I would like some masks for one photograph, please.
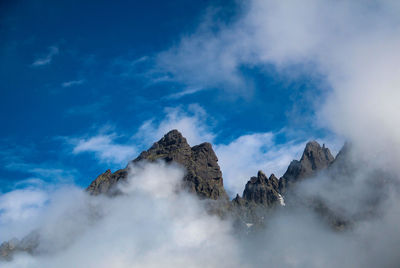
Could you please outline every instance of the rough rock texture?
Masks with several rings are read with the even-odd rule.
[[[153,144],[151,148],[143,152],[126,167],[113,173],[109,170],[97,177],[86,190],[92,195],[106,194],[115,196],[119,191],[116,185],[121,182],[126,181],[130,166],[142,161],[156,161],[160,160],[170,163],[174,162],[183,166],[187,170],[182,183],[190,192],[196,193],[199,198],[209,200],[209,212],[223,216],[232,217],[237,225],[247,233],[255,229],[265,227],[265,221],[274,210],[272,208],[285,206],[283,194],[288,194],[287,189],[296,182],[313,176],[318,172],[326,169],[334,174],[338,172],[347,172],[352,169],[348,164],[348,146],[344,147],[333,164],[334,159],[329,150],[314,141],[307,143],[306,147],[300,160],[295,160],[291,162],[285,174],[279,180],[273,173],[269,178],[261,171],[247,182],[241,198],[238,194],[230,204],[223,185],[222,174],[215,154],[210,143],[203,143],[192,148],[178,130],[172,130],[157,142]],[[19,251],[34,253],[39,243],[38,234],[32,233],[20,241],[15,239],[4,243],[0,245],[0,260],[10,260],[13,254]],[[307,206],[312,207],[336,226],[340,227],[345,225],[343,218],[328,210],[324,204],[315,200],[310,200]],[[224,202],[214,202],[218,200]]]
[[[284,197],[289,189],[297,182],[314,176],[318,172],[327,169],[332,163],[334,159],[328,148],[321,147],[315,140],[307,143],[302,156],[300,160],[293,160],[290,164],[284,175],[279,180],[273,173],[269,178],[261,171],[258,172],[257,177],[252,177],[246,184],[242,197],[238,195],[232,200],[233,212],[239,222],[247,228],[250,224],[254,228],[259,228],[265,225],[265,220],[272,211],[271,209],[275,207],[286,206]],[[292,201],[297,199],[291,198]]]
[[[290,164],[287,170],[280,180],[279,185],[280,191],[283,195],[291,185],[297,181],[314,176],[317,172],[327,168],[327,167],[333,163],[334,159],[329,149],[325,147],[325,144],[321,147],[319,143],[315,141],[312,141],[307,143],[304,151],[300,160],[293,160]]]
[[[4,260],[6,261],[11,260],[14,254],[18,252],[26,252],[30,254],[31,254],[35,251],[39,244],[39,238],[37,233],[36,232],[32,232],[21,240],[19,240],[15,238],[9,241],[3,242],[0,246],[0,261]]]
[[[223,186],[223,182],[222,173],[218,164],[218,159],[214,152],[210,143],[203,143],[194,147],[190,147],[186,140],[178,130],[172,130],[164,136],[161,140],[157,142],[148,150],[141,153],[133,162],[133,163],[144,160],[153,161],[161,159],[167,162],[175,162],[184,166],[187,172],[184,178],[184,184],[190,192],[195,192],[200,198],[221,199],[227,200],[228,197]]]
[[[128,168],[127,168],[116,171],[115,173],[112,173],[110,169],[109,169],[104,173],[100,175],[91,183],[87,189],[87,191],[93,195],[104,194],[113,195],[118,193],[118,191],[115,187],[116,185],[121,179],[124,180],[127,178],[128,172]]]
[[[251,177],[244,189],[242,197],[238,195],[232,200],[232,209],[233,215],[236,220],[236,226],[242,229],[248,230],[256,228],[262,228],[264,225],[264,220],[271,211],[271,209],[277,205],[284,205],[282,197],[279,192],[279,182],[273,173],[269,178],[261,171],[258,171],[257,177]]]
[[[210,143],[204,143],[190,148],[190,146],[180,132],[176,130],[172,130],[156,143],[148,150],[143,152],[135,159],[130,163],[134,164],[140,161],[148,161],[152,162],[158,160],[163,160],[168,163],[173,162],[180,164],[186,169],[186,174],[183,180],[186,188],[191,192],[195,192],[200,198],[219,199],[227,200],[228,198],[223,186],[223,182],[222,173],[218,164],[218,159],[214,152]],[[109,170],[97,177],[86,190],[92,194],[96,195],[101,193],[114,194],[116,193],[115,187],[116,183],[127,178],[128,171],[128,167],[113,173]]]
[[[269,179],[262,171],[258,171],[257,177],[252,177],[247,183],[244,190],[243,195],[243,199],[249,202],[253,202],[260,205],[267,206],[271,206],[275,204],[279,201],[278,182],[276,177],[272,174]]]

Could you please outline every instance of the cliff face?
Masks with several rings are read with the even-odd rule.
[[[138,157],[129,163],[133,165],[141,161],[147,161],[152,162],[161,160],[169,163],[174,162],[183,166],[187,172],[183,179],[184,185],[190,192],[196,193],[198,197],[216,200],[229,200],[224,188],[223,183],[222,173],[218,164],[218,159],[210,143],[203,143],[199,145],[191,147],[179,131],[173,130],[166,134],[157,142],[152,145],[147,151],[143,151]],[[268,207],[275,205],[277,202],[282,203],[284,194],[286,194],[287,190],[297,182],[306,178],[314,176],[317,172],[327,168],[333,163],[334,159],[329,149],[323,145],[322,147],[315,141],[310,141],[306,146],[300,160],[293,160],[284,175],[279,179],[272,174],[269,178],[261,171],[258,172],[257,177],[251,177],[245,187],[242,197],[235,198],[234,204],[241,204],[242,205],[251,203]],[[125,168],[117,171],[113,173],[109,170],[97,177],[86,190],[93,195],[104,194],[111,195],[118,194],[116,184],[127,179],[129,169],[129,165]]]
[[[290,164],[287,170],[280,180],[279,183],[279,189],[282,194],[285,194],[290,187],[296,182],[301,180],[307,178],[314,176],[317,172],[327,168],[333,163],[335,159],[332,155],[329,149],[325,147],[325,144],[321,147],[319,143],[315,141],[312,141],[307,143],[301,158],[300,160],[293,160]]]
[[[105,173],[101,174],[91,183],[87,189],[88,192],[93,195],[103,194],[112,195],[117,194],[118,192],[116,188],[117,183],[121,180],[126,180],[128,175],[128,168],[126,168],[117,171],[113,174],[109,168]]]
[[[130,162],[127,167],[113,173],[109,170],[98,176],[89,186],[86,190],[91,195],[105,194],[111,196],[120,194],[117,184],[127,180],[130,166],[143,161],[164,161],[168,163],[176,163],[182,166],[186,171],[183,181],[183,187],[190,192],[194,193],[201,199],[225,201],[210,203],[209,212],[221,215],[230,215],[247,232],[250,226],[263,226],[268,214],[276,208],[285,206],[285,194],[289,194],[288,190],[297,182],[315,175],[320,171],[328,168],[332,170],[346,170],[352,168],[346,164],[347,147],[339,154],[334,164],[334,159],[329,150],[314,141],[307,143],[301,159],[292,161],[284,175],[279,179],[272,173],[269,178],[260,170],[256,176],[251,177],[245,186],[242,196],[237,195],[230,203],[223,185],[222,173],[218,164],[218,159],[210,143],[204,143],[191,147],[179,131],[173,130],[166,134],[157,142],[152,145],[147,151],[143,151],[138,157]],[[41,238],[34,232],[21,240],[11,240],[0,245],[0,259],[10,259],[15,252],[22,251],[34,254]],[[321,203],[317,207],[323,214],[331,217],[332,213],[328,213]]]
[[[278,179],[272,174],[269,179],[262,171],[258,171],[257,177],[252,177],[247,183],[243,192],[243,199],[247,202],[251,202],[267,207],[273,206],[275,204],[280,200],[280,196],[278,186]]]
[[[157,142],[153,144],[151,148],[143,152],[135,159],[129,163],[134,165],[140,161],[147,161],[152,162],[160,160],[164,161],[168,163],[173,162],[180,164],[185,168],[186,174],[183,179],[184,185],[189,191],[197,194],[200,198],[219,199],[228,200],[228,197],[223,186],[223,182],[222,173],[218,164],[218,159],[214,152],[210,143],[203,143],[199,145],[191,147],[190,146],[180,132],[176,130],[172,130]],[[121,180],[127,180],[129,166],[112,174],[109,170],[97,177],[86,190],[94,196],[101,193],[112,194],[116,194],[115,185]]]

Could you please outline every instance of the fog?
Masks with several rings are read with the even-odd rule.
[[[27,254],[16,255],[12,262],[4,263],[1,267],[160,267],[213,267],[218,266],[231,267],[239,263],[236,238],[231,235],[231,224],[207,213],[202,204],[196,197],[183,191],[177,193],[176,188],[182,180],[184,171],[178,167],[158,163],[137,166],[131,170],[128,183],[121,188],[124,194],[115,198],[93,197],[77,189],[69,189],[59,190],[58,194],[51,201],[51,205],[44,209],[38,231],[40,239],[39,254],[33,257]]]
[[[207,18],[195,33],[184,37],[176,46],[159,54],[158,68],[170,70],[176,80],[196,87],[204,81],[203,87],[225,85],[223,89],[242,94],[241,88],[247,81],[237,72],[241,64],[274,64],[280,72],[287,73],[291,66],[298,64],[311,76],[316,73],[322,74],[330,87],[315,103],[315,121],[350,142],[352,150],[347,161],[352,164],[352,173],[339,172],[335,177],[323,172],[313,179],[302,181],[295,189],[296,202],[273,212],[266,221],[265,229],[245,235],[239,234],[232,221],[208,213],[204,202],[183,191],[176,191],[185,171],[179,167],[162,163],[144,164],[132,167],[127,184],[120,185],[123,195],[111,198],[102,196],[92,197],[74,186],[46,191],[35,189],[23,195],[29,204],[29,213],[15,212],[15,206],[6,207],[9,216],[1,221],[1,235],[7,239],[15,235],[22,237],[35,229],[40,238],[37,255],[17,254],[11,262],[1,263],[2,267],[252,267],[399,267],[400,232],[400,212],[398,187],[400,170],[400,87],[400,6],[398,1],[252,1],[244,5],[242,13],[232,25],[221,26],[217,32],[207,28],[213,18]],[[338,231],[306,202],[318,198],[333,214],[352,221],[347,228]],[[7,195],[17,201],[20,195],[12,192]]]
[[[400,259],[397,253],[400,245],[400,237],[397,232],[400,214],[396,191],[381,191],[386,194],[373,215],[356,221],[348,228],[338,231],[307,205],[298,204],[282,207],[269,215],[265,228],[248,233],[234,227],[230,218],[223,219],[208,212],[206,201],[184,191],[177,191],[181,182],[185,171],[181,167],[159,163],[144,163],[131,167],[127,182],[119,185],[123,194],[115,197],[91,196],[79,189],[71,187],[58,189],[49,196],[49,205],[41,208],[34,233],[39,236],[39,245],[33,255],[26,253],[15,254],[12,261],[2,263],[2,267],[202,267],[344,267],[397,267]],[[338,181],[323,175],[306,181],[298,187],[297,193],[303,200],[316,194],[324,200],[334,212],[340,212],[342,216],[350,217],[366,210],[365,198],[373,196],[365,178],[369,178],[368,171],[356,172],[356,177]],[[33,227],[23,216],[21,220],[28,227]]]

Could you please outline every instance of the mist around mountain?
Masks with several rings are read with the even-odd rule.
[[[331,0],[280,1],[272,0],[222,1],[132,1],[129,5],[97,1],[93,4],[35,0],[2,2],[0,57],[2,128],[0,139],[1,185],[0,204],[0,268],[207,267],[368,268],[400,266],[400,104],[400,2],[396,0],[337,1]],[[346,142],[338,154],[332,152],[334,147],[328,136]],[[59,179],[63,174],[70,179],[68,185]],[[328,140],[325,145],[307,139]],[[87,181],[76,173],[83,175],[92,183],[75,185]]]
[[[223,186],[223,176],[211,144],[205,143],[191,147],[178,130],[172,130],[150,148],[129,163],[126,168],[113,172],[109,170],[97,177],[85,191],[76,188],[58,189],[52,196],[50,206],[41,214],[40,224],[23,237],[3,242],[0,247],[2,267],[152,267],[160,265],[167,267],[258,267],[268,265],[275,267],[378,267],[395,267],[399,260],[397,253],[396,219],[398,186],[392,176],[375,167],[367,165],[356,157],[357,152],[347,143],[335,158],[325,146],[313,141],[307,143],[300,160],[293,160],[281,179],[258,170],[256,177],[250,177],[242,192],[230,201]],[[388,243],[394,247],[387,248]]]

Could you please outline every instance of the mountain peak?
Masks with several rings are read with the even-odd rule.
[[[259,178],[263,178],[267,179],[267,177],[263,171],[261,170],[259,170],[257,174],[258,179]]]
[[[317,141],[314,140],[307,143],[302,156],[300,160],[300,162],[305,164],[309,164],[312,170],[317,170],[322,168],[326,168],[334,159],[329,149],[324,146],[322,148],[320,145]]]
[[[178,130],[174,129],[165,134],[159,141],[154,143],[147,151],[144,151],[135,159],[130,163],[134,164],[141,161],[147,161],[152,162],[161,160],[167,163],[174,162],[180,164],[186,169],[186,173],[183,182],[185,186],[190,192],[195,192],[201,198],[222,199],[227,200],[228,198],[223,186],[222,173],[218,164],[218,159],[213,149],[211,144],[206,142],[192,147],[188,144],[186,139]],[[105,193],[109,194],[113,187],[121,180],[127,180],[128,167],[113,174],[109,170],[102,174],[88,187],[88,191],[93,194]]]
[[[247,202],[258,204],[265,206],[271,206],[275,204],[279,199],[278,186],[278,181],[276,177],[272,174],[268,180],[268,178],[263,171],[259,170],[256,177],[251,177],[247,183],[243,192],[243,199]]]
[[[287,185],[293,182],[304,178],[313,176],[319,171],[328,167],[334,160],[334,158],[331,153],[329,149],[324,146],[326,145],[321,146],[317,141],[314,140],[307,143],[303,152],[302,156],[300,160],[293,160],[290,164],[287,170],[282,178],[281,185],[281,191],[285,193]]]
[[[314,140],[307,142],[307,143],[305,147],[305,151],[310,150],[320,149],[321,147],[319,143],[315,140]]]
[[[163,140],[169,142],[175,141],[178,142],[186,142],[187,144],[186,138],[176,129],[174,129],[165,134],[161,140]]]

